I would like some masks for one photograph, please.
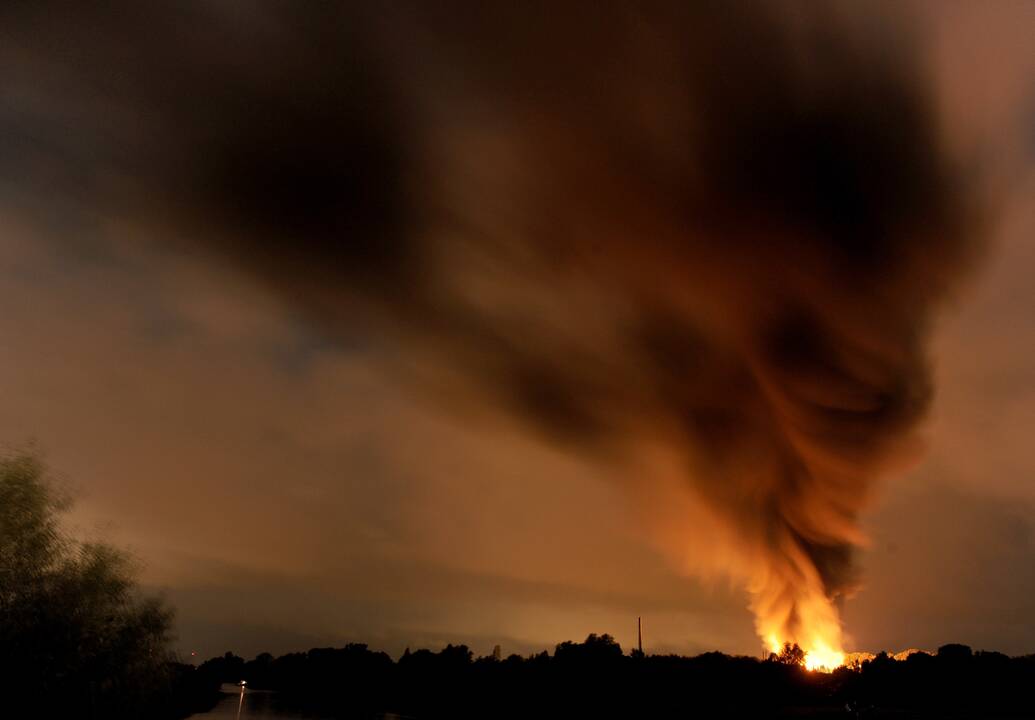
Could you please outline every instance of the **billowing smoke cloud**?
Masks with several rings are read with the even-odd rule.
[[[970,251],[974,214],[946,157],[924,77],[904,25],[842,6],[695,4],[428,3],[337,7],[306,3],[125,5],[102,13],[77,6],[5,8],[1,48],[10,75],[2,105],[7,176],[26,197],[54,197],[105,218],[117,217],[176,251],[207,252],[254,273],[331,335],[394,345],[408,374],[426,382],[444,403],[501,408],[536,432],[612,463],[629,462],[643,445],[665,445],[678,455],[684,484],[732,539],[735,575],[748,582],[763,639],[797,641],[818,653],[840,649],[836,602],[856,584],[851,554],[864,540],[857,521],[877,477],[911,451],[913,430],[932,396],[923,343],[934,312]]]

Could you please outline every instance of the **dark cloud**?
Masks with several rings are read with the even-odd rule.
[[[0,121],[9,132],[6,152],[23,179],[11,194],[33,198],[26,208],[73,207],[94,220],[120,218],[172,256],[200,255],[260,279],[330,337],[361,338],[393,348],[395,362],[449,405],[500,408],[539,436],[630,469],[643,446],[662,441],[676,450],[686,484],[734,540],[729,569],[750,584],[762,634],[814,644],[816,632],[837,644],[837,620],[830,601],[853,590],[852,550],[862,541],[857,521],[875,479],[903,455],[932,395],[925,344],[933,313],[973,254],[978,227],[972,194],[944,151],[931,87],[905,23],[841,7],[652,3],[647,6],[367,5],[258,4],[242,10],[201,3],[140,5],[116,3],[99,11],[45,4],[5,9],[2,58],[12,71]]]

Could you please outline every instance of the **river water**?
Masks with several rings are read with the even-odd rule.
[[[257,691],[246,691],[243,695],[235,685],[224,685],[222,689],[224,696],[214,708],[208,712],[192,715],[188,720],[249,720],[253,719],[274,720],[319,720],[314,716],[304,715],[277,707],[276,696],[272,693]]]

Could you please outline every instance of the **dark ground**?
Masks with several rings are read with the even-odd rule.
[[[339,718],[379,717],[388,712],[419,718],[655,717],[898,718],[1035,718],[1035,656],[1012,658],[993,652],[975,652],[963,645],[945,645],[935,654],[918,653],[901,662],[882,654],[856,667],[827,673],[809,672],[785,656],[765,660],[708,653],[694,657],[625,654],[609,636],[592,635],[584,642],[558,644],[553,654],[475,658],[466,646],[449,646],[438,652],[409,650],[398,660],[356,644],[273,657],[266,653],[248,662],[230,653],[208,661],[194,671],[201,684],[247,680],[249,687],[278,691],[278,704],[304,712]]]

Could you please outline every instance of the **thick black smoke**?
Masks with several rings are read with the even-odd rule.
[[[553,440],[616,460],[645,440],[669,442],[684,457],[686,481],[736,537],[764,637],[839,644],[831,601],[853,587],[852,548],[861,541],[856,519],[876,478],[903,451],[932,394],[923,345],[933,309],[949,290],[971,247],[973,212],[941,148],[937,119],[905,25],[844,5],[517,3],[225,4],[221,3],[5,5],[0,44],[6,79],[1,114],[5,192],[47,209],[73,206],[94,214],[127,216],[184,252],[211,252],[255,273],[333,334],[365,332],[398,344],[456,384],[456,393],[504,408]]]

